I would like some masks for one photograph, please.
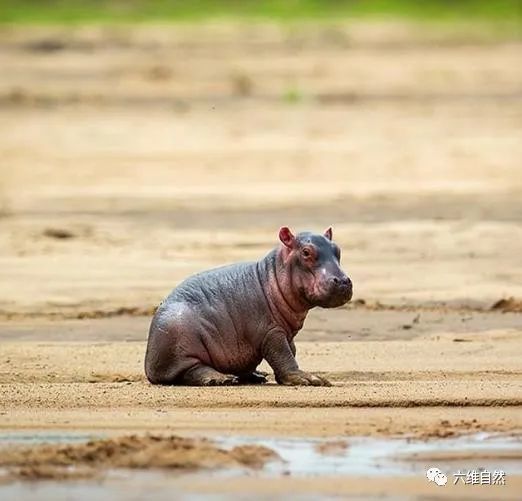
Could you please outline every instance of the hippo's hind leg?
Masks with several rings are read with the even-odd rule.
[[[182,377],[182,383],[186,385],[195,386],[211,386],[234,385],[239,383],[239,379],[236,375],[223,374],[208,366],[202,364],[198,364],[187,370]]]

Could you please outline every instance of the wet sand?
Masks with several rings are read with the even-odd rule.
[[[522,179],[520,175],[522,109],[520,41],[444,39],[399,25],[374,28],[364,25],[291,34],[277,28],[152,30],[3,31],[0,35],[0,62],[5,71],[0,82],[0,375],[0,430],[102,430],[117,434],[146,431],[209,435],[378,436],[404,435],[439,438],[473,432],[522,432],[522,314]],[[335,240],[343,247],[343,265],[356,284],[353,306],[312,312],[296,341],[300,366],[332,378],[332,388],[284,388],[276,386],[201,389],[152,387],[145,381],[142,368],[149,317],[163,296],[188,274],[232,261],[259,259],[274,245],[280,225],[320,231],[333,224]],[[374,495],[384,492],[434,493],[424,478],[391,478],[376,485],[363,479],[338,477],[335,481],[308,478],[224,479],[210,485],[187,482],[195,488],[270,493],[290,491]],[[66,40],[64,47],[50,51],[37,42],[50,39]],[[502,495],[517,491],[520,479],[515,476]],[[472,497],[491,494],[473,488]],[[493,308],[502,298],[514,300]]]

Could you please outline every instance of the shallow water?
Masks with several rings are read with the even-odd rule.
[[[106,438],[106,434],[93,434],[63,431],[55,431],[51,432],[16,432],[0,433],[0,447],[3,447],[13,445],[35,445],[47,443],[52,444],[58,444],[62,443],[66,444],[86,442],[92,439]]]
[[[264,471],[268,474],[287,472],[293,475],[351,475],[355,476],[404,475],[415,475],[426,470],[426,461],[417,461],[406,457],[411,454],[420,453],[428,455],[432,453],[457,453],[468,452],[473,453],[518,451],[522,454],[522,439],[518,437],[482,433],[451,438],[432,440],[417,440],[405,438],[388,438],[356,437],[332,439],[286,438],[229,438],[216,440],[226,448],[247,443],[264,445],[276,451],[285,462],[281,463],[273,462],[265,466]],[[503,469],[515,473],[522,473],[522,460],[493,459],[480,460],[478,465],[476,460],[453,460],[440,462],[436,465],[442,469],[453,469],[455,465],[465,468]],[[318,445],[345,441],[347,447],[343,450],[336,449],[331,454],[318,451]]]
[[[239,445],[251,444],[264,445],[276,451],[281,456],[281,461],[272,461],[260,470],[237,468],[191,473],[191,472],[127,470],[109,470],[100,478],[85,480],[53,481],[17,481],[0,486],[0,499],[7,500],[39,499],[56,501],[69,499],[88,500],[132,500],[151,496],[155,499],[226,499],[222,496],[198,495],[183,493],[175,482],[181,478],[216,479],[251,475],[269,478],[289,475],[293,477],[348,476],[358,477],[401,476],[424,476],[427,468],[436,466],[450,475],[458,470],[466,471],[471,469],[504,470],[507,476],[522,473],[522,459],[508,459],[501,457],[504,452],[522,452],[522,441],[520,437],[483,433],[443,439],[422,440],[405,438],[341,437],[328,439],[264,437],[219,437],[214,439],[217,444],[226,449]],[[91,434],[64,432],[40,433],[0,433],[0,447],[13,444],[68,443],[85,441],[95,438],[103,438],[104,434]],[[429,454],[448,453],[469,453],[469,459],[452,459],[427,461]],[[408,456],[415,453],[422,453],[425,459],[417,461]],[[479,457],[488,451],[487,460]],[[309,499],[302,495],[299,499]],[[308,498],[318,499],[316,495]]]

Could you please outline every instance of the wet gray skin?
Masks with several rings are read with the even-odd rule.
[[[294,236],[289,228],[284,227],[279,230],[280,245],[259,261],[234,264],[203,272],[190,277],[173,290],[156,311],[150,327],[145,362],[145,371],[150,383],[163,385],[178,384],[203,386],[266,382],[266,374],[258,372],[256,368],[264,358],[274,371],[276,381],[280,384],[326,386],[330,384],[325,378],[300,370],[295,358],[296,350],[293,339],[302,327],[308,311],[314,307],[333,308],[344,304],[352,298],[352,282],[340,268],[340,249],[332,240],[332,229],[328,229],[323,235],[303,232]]]

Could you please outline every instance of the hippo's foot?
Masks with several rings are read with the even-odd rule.
[[[202,365],[197,365],[186,372],[183,377],[183,384],[193,386],[223,386],[239,384],[239,379],[236,375],[223,374],[208,366]]]
[[[304,371],[297,370],[278,376],[276,379],[278,383],[283,385],[298,386],[331,386],[331,383],[326,379],[320,376],[308,373]]]
[[[267,373],[259,371],[253,371],[253,372],[239,375],[239,382],[243,384],[262,384],[267,383]]]

